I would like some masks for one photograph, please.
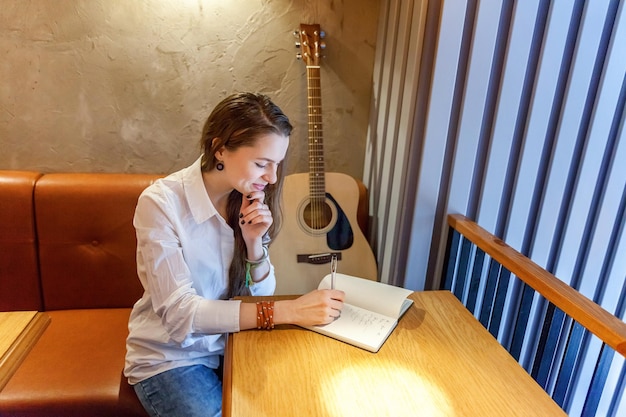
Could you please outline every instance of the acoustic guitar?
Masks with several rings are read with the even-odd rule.
[[[295,45],[302,49],[298,56],[306,63],[308,112],[308,139],[309,173],[299,173],[286,176],[283,191],[284,220],[282,229],[270,247],[271,260],[275,268],[277,280],[276,295],[302,294],[317,288],[322,278],[330,272],[331,257],[336,254],[338,261],[338,272],[372,280],[377,280],[377,266],[373,252],[357,223],[357,214],[359,199],[359,187],[355,179],[344,173],[325,173],[320,75],[320,63],[323,33],[318,24],[300,24],[300,30],[295,32],[301,41]]]

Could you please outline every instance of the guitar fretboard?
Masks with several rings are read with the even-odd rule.
[[[307,66],[308,114],[309,165],[309,176],[310,198],[312,202],[319,202],[325,200],[325,174],[323,140],[323,128],[321,99],[320,66]]]

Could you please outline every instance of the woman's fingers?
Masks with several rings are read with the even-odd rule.
[[[268,221],[270,225],[273,220],[271,212],[268,205],[264,203],[265,194],[260,191],[246,195],[242,200],[242,203],[240,211],[240,225],[250,224],[267,223]]]
[[[241,220],[240,224],[250,224],[267,223],[271,224],[273,220],[272,214],[268,206],[264,204],[257,203],[250,205],[248,209],[242,211],[240,215]]]
[[[315,290],[298,298],[299,306],[299,315],[302,319],[302,324],[307,325],[311,325],[328,324],[340,316],[343,306],[344,292],[339,290]]]

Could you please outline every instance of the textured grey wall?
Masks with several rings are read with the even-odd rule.
[[[326,170],[362,177],[379,7],[378,0],[308,1],[288,0],[32,0],[28,1],[0,0],[0,169],[30,169],[45,172],[172,172],[192,162],[199,154],[198,140],[203,123],[213,106],[225,96],[236,91],[259,91],[270,95],[286,112],[295,126],[289,157],[288,173],[307,171],[307,123],[305,65],[296,60],[293,31],[301,23],[319,23],[326,32],[326,55],[321,68]]]

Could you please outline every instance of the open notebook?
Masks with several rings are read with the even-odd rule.
[[[413,301],[407,298],[412,292],[411,290],[343,274],[337,273],[335,280],[335,288],[345,292],[344,306],[339,318],[327,325],[315,326],[303,326],[308,329],[372,352],[377,352],[397,325],[399,319],[409,308]],[[319,284],[318,289],[330,289],[330,275],[328,275]]]

